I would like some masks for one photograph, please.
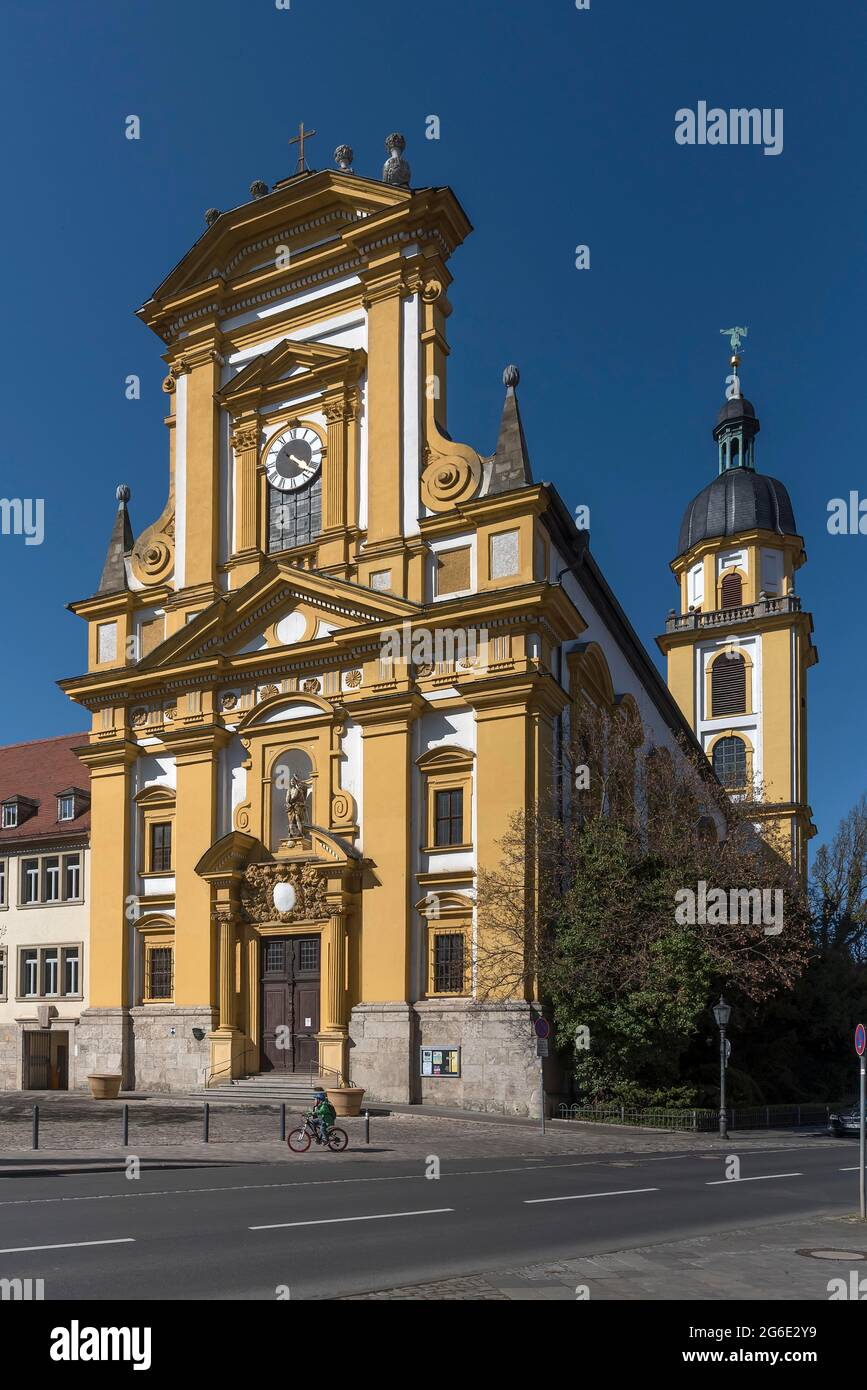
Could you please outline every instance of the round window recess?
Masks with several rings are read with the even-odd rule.
[[[300,642],[304,637],[307,627],[306,617],[300,612],[296,611],[280,619],[276,625],[275,632],[278,642],[282,645],[290,645]]]

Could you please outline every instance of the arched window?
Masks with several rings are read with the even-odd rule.
[[[719,740],[713,748],[712,763],[714,771],[721,784],[727,787],[741,787],[746,784],[747,772],[746,746],[743,740],[736,736],[728,736]]]
[[[715,718],[726,715],[746,713],[746,668],[743,656],[738,653],[727,651],[718,656],[714,661],[711,672],[711,717]]]
[[[721,608],[725,609],[742,606],[742,581],[741,576],[735,573],[725,574],[721,582]]]

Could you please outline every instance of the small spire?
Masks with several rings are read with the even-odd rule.
[[[493,458],[491,477],[488,490],[489,494],[501,493],[532,484],[532,472],[516,392],[520,379],[520,373],[516,365],[508,365],[504,371],[503,378],[506,392],[496,452]]]
[[[100,593],[109,593],[127,589],[125,558],[132,552],[134,538],[127,508],[132,493],[128,485],[120,484],[116,490],[118,507],[98,591]]]

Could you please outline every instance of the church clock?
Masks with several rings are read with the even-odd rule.
[[[279,433],[268,445],[264,463],[268,485],[268,550],[273,553],[309,543],[321,531],[321,483],[322,443],[318,434],[310,427],[293,427]]]

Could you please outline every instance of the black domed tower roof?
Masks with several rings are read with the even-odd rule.
[[[732,537],[744,532],[759,529],[771,531],[781,535],[798,535],[791,501],[786,487],[776,479],[757,473],[755,467],[755,438],[761,428],[753,404],[738,393],[725,401],[718,414],[713,434],[719,448],[719,475],[687,505],[680,528],[677,553],[680,557],[702,540]],[[736,370],[740,360],[732,358]]]
[[[681,555],[704,539],[731,537],[743,532],[758,529],[773,531],[781,535],[798,535],[790,497],[785,486],[777,480],[743,467],[727,469],[701,491],[688,505],[681,524],[677,555]]]

